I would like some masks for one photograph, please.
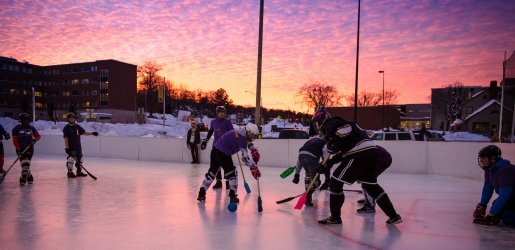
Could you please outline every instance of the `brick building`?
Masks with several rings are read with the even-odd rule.
[[[114,60],[101,60],[90,62],[44,66],[34,65],[27,62],[20,62],[13,58],[0,57],[0,116],[15,118],[20,111],[32,113],[32,89],[34,89],[36,118],[50,120],[50,119],[63,120],[65,113],[74,109],[79,113],[102,114],[95,118],[107,118],[112,122],[135,122],[137,75],[137,66]]]

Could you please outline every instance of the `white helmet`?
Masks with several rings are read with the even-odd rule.
[[[248,133],[252,134],[256,136],[260,135],[259,134],[259,130],[257,125],[252,123],[248,123],[245,127],[245,128],[247,132]]]

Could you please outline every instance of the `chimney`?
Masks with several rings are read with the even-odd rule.
[[[496,99],[497,95],[497,81],[493,80],[494,81],[490,81],[490,86],[488,91],[489,95],[489,100]]]

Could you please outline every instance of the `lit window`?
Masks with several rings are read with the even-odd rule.
[[[80,84],[79,83],[79,79],[73,79],[72,81],[72,85]]]

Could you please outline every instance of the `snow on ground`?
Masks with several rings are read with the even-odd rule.
[[[96,131],[105,136],[143,137],[170,138],[185,138],[188,130],[191,126],[189,121],[182,121],[185,119],[178,119],[171,115],[167,114],[164,126],[161,114],[155,114],[155,118],[146,118],[146,124],[119,124],[92,122],[78,122],[86,131]],[[299,123],[290,123],[286,119],[276,118],[263,126],[262,133],[264,138],[278,138],[279,132],[272,132],[272,127],[274,124],[278,128],[296,128],[308,131],[309,127],[303,125]],[[62,130],[67,122],[57,122],[38,120],[32,124],[42,135],[62,135]],[[481,141],[482,143],[491,139],[485,136],[466,132],[446,132],[444,137],[446,141]],[[18,121],[10,118],[0,117],[0,123],[6,131],[10,132],[18,123]],[[210,125],[212,118],[203,117],[202,121],[206,124]],[[234,128],[239,127],[235,123]]]

